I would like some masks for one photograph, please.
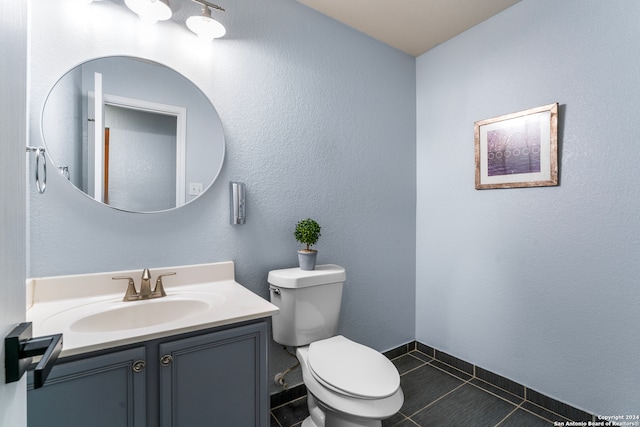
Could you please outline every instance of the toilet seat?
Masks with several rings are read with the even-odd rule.
[[[400,378],[397,370],[391,361],[380,353],[370,348],[352,341],[342,336],[337,336],[314,342],[309,345],[308,357],[310,372],[317,381],[326,387],[340,394],[361,399],[381,399],[391,396],[398,391],[400,384]]]

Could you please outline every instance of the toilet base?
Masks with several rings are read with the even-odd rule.
[[[303,422],[302,427],[325,427],[325,412],[318,406],[314,397],[308,391],[307,398],[307,402],[308,410],[310,415]]]
[[[379,421],[372,421],[372,423],[362,424],[354,424],[347,421],[346,425],[341,419],[338,423],[330,424],[326,424],[319,426],[312,421],[311,417],[307,417],[300,426],[305,427],[381,427],[382,423]]]
[[[309,392],[307,400],[310,416],[305,419],[302,424],[302,427],[381,427],[383,423],[379,420],[354,419],[351,415],[338,413],[331,410],[328,410],[319,406],[313,397]]]
[[[318,427],[316,423],[314,423],[310,416],[303,420],[301,427]]]

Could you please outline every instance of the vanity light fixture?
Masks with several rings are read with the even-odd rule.
[[[205,0],[190,0],[202,6],[201,13],[188,17],[185,22],[187,27],[201,39],[208,41],[222,37],[226,34],[226,29],[221,23],[212,17],[213,10],[223,12],[226,10],[218,5],[209,2]],[[143,22],[154,24],[159,21],[169,20],[173,15],[169,0],[124,0],[125,6],[138,15]],[[76,0],[82,3],[90,3],[95,0]]]
[[[205,1],[195,0],[194,1],[202,5],[201,15],[194,15],[187,18],[186,23],[187,27],[193,32],[198,35],[199,38],[207,41],[211,41],[216,38],[220,38],[226,34],[226,29],[221,23],[212,18],[211,14],[213,9],[224,12],[223,8],[217,5]]]
[[[172,12],[168,0],[125,0],[125,3],[128,8],[137,14],[140,18],[142,20],[149,23],[155,23],[158,21],[162,21],[170,19],[172,15]]]

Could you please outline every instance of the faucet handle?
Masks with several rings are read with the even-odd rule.
[[[162,277],[174,275],[177,273],[173,272],[169,272],[171,273],[166,273],[158,276],[157,278],[155,287],[153,293],[155,295],[162,297],[166,296],[166,293],[163,286]]]
[[[163,286],[162,277],[174,275],[177,273],[173,272],[169,272],[171,273],[166,273],[158,276],[156,281],[156,285],[154,290],[154,294],[155,294],[162,297],[166,296],[166,293]]]
[[[136,290],[133,278],[126,276],[115,276],[111,278],[113,279],[111,280],[128,280],[128,285],[123,301],[131,301],[139,299],[139,295]]]

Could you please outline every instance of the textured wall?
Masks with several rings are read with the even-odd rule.
[[[605,414],[638,414],[640,341],[638,337],[640,294],[638,283],[640,244],[638,229],[640,190],[638,100],[640,96],[640,26],[640,3],[632,0],[611,2],[526,0],[417,59],[417,298],[416,339],[585,410]],[[559,101],[560,187],[475,191],[474,186],[474,122]]]
[[[45,276],[230,260],[236,261],[236,280],[264,297],[268,296],[266,279],[269,269],[295,266],[298,246],[292,235],[296,221],[311,216],[323,226],[318,246],[320,263],[340,263],[347,269],[340,333],[381,351],[413,340],[415,277],[415,59],[352,30],[292,0],[219,0],[227,11],[221,17],[228,30],[226,38],[202,45],[182,24],[167,22],[146,28],[120,1],[103,0],[82,8],[73,0],[52,2],[42,2],[33,10],[31,74],[31,136],[34,144],[40,142],[39,113],[49,89],[62,74],[87,59],[114,54],[136,55],[166,64],[189,78],[209,96],[222,119],[227,143],[226,160],[218,180],[203,196],[177,211],[154,214],[132,214],[115,211],[93,202],[68,185],[62,177],[51,174],[45,196],[30,192],[30,276]],[[243,180],[247,187],[247,225],[229,225],[228,181]],[[292,362],[278,350],[272,363],[272,371]]]

